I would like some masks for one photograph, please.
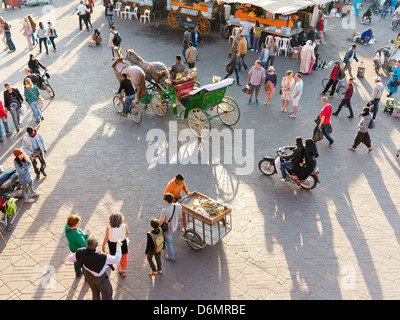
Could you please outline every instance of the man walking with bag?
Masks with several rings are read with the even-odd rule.
[[[318,130],[322,130],[323,135],[328,139],[329,143],[329,145],[333,145],[334,141],[331,137],[328,131],[329,123],[330,125],[330,120],[332,113],[332,107],[329,103],[329,101],[327,97],[323,97],[321,100],[323,107],[318,118],[318,120],[316,120],[317,124],[313,132],[313,137],[315,136]]]
[[[169,253],[164,255],[164,258],[169,261],[174,262],[176,261],[174,249],[173,244],[173,235],[176,230],[180,227],[180,223],[182,216],[182,206],[178,203],[174,203],[174,196],[170,193],[166,193],[163,198],[167,206],[161,210],[159,222],[160,226],[164,233],[165,242],[166,250]],[[165,224],[167,227],[166,229]]]

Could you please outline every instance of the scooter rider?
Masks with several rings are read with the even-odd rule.
[[[286,149],[293,150],[291,154],[287,155],[281,155],[280,153],[279,157],[285,161],[281,163],[282,178],[281,181],[288,181],[286,169],[291,169],[295,166],[299,166],[299,163],[303,162],[304,154],[304,148],[303,144],[302,139],[301,137],[297,137],[296,140],[296,146],[290,147]]]

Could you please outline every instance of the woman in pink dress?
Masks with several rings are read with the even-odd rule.
[[[21,30],[19,31],[23,31],[23,35],[26,37],[28,44],[29,49],[31,50],[33,49],[32,36],[32,29],[29,22],[27,18],[24,18],[24,22]]]
[[[282,79],[281,86],[282,94],[281,92],[282,103],[282,107],[281,112],[286,112],[290,101],[292,100],[292,93],[295,85],[295,81],[293,75],[293,71],[289,69],[286,73],[286,76]]]

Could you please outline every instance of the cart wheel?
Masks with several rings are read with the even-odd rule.
[[[222,122],[226,125],[231,126],[236,124],[239,120],[240,116],[240,112],[237,104],[234,99],[233,99],[229,97],[224,97],[222,101],[217,107],[217,112],[218,116]]]
[[[201,249],[204,244],[204,243],[200,236],[197,232],[192,229],[187,229],[185,233],[184,232],[184,237],[187,241],[187,244],[193,249],[197,251]]]
[[[188,125],[191,130],[196,136],[200,138],[204,138],[208,136],[210,132],[211,126],[210,120],[208,116],[203,110],[197,108],[193,108],[189,113],[187,119],[188,117]]]
[[[200,34],[204,35],[208,34],[211,30],[211,24],[209,20],[205,18],[200,18],[197,22],[198,29]]]
[[[120,114],[122,113],[123,109],[123,103],[122,103],[120,98],[117,96],[116,95],[113,99],[113,105],[116,111]]]
[[[179,17],[177,13],[173,11],[170,11],[167,18],[169,24],[172,28],[176,28],[179,27],[180,23],[180,21]]]
[[[12,224],[7,224],[6,229],[6,231],[12,231],[14,227]]]
[[[168,105],[164,97],[158,92],[154,92],[154,93],[151,98],[151,106],[153,110],[156,115],[161,117],[166,115],[168,109]]]

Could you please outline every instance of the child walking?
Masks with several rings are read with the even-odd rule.
[[[150,276],[157,275],[157,273],[162,274],[161,263],[161,254],[164,249],[165,243],[163,232],[160,227],[159,220],[155,218],[152,218],[150,223],[152,230],[147,233],[147,244],[145,254],[152,270],[149,274]],[[156,258],[157,269],[153,261],[153,256]]]

